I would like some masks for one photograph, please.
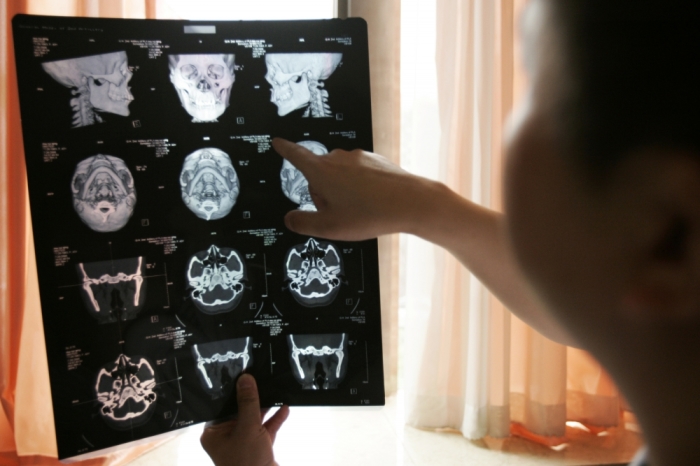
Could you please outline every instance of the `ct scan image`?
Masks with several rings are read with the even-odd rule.
[[[347,334],[343,334],[288,335],[289,357],[294,377],[304,390],[323,390],[336,389],[340,383],[344,380],[348,365],[347,348]]]
[[[309,190],[308,182],[301,172],[292,165],[288,160],[284,159],[280,175],[282,190],[287,198],[299,205],[299,210],[308,211],[317,211],[316,207],[313,202]],[[316,141],[300,141],[296,143],[312,152],[316,155],[320,156],[328,154],[328,149],[322,144]]]
[[[225,397],[231,394],[235,385],[238,376],[252,365],[252,341],[250,337],[224,340],[201,344],[192,345],[192,354],[196,364],[197,373],[202,389],[214,399]]]
[[[181,195],[186,206],[198,217],[205,220],[218,220],[228,215],[235,204],[240,192],[240,184],[236,171],[228,154],[216,148],[203,148],[188,155],[184,161],[180,176]]]
[[[328,305],[334,300],[340,289],[343,272],[343,263],[337,248],[330,242],[309,238],[304,244],[300,244],[290,249],[285,259],[285,275],[288,281],[288,289],[297,302],[306,307],[315,307]]]
[[[229,104],[232,88],[235,81],[235,54],[179,54],[177,55],[169,55],[170,79],[179,97],[183,108],[192,118],[192,122],[217,122],[219,117],[224,113]]]
[[[131,172],[123,160],[111,155],[98,154],[83,160],[77,164],[71,182],[74,208],[83,222],[94,231],[101,232],[115,232],[124,227],[132,215],[137,199],[133,178]]]
[[[69,103],[73,112],[72,127],[81,127],[103,122],[100,113],[105,112],[127,117],[130,113],[128,107],[134,99],[128,84],[132,77],[132,73],[129,68],[126,51],[116,52],[70,59],[46,62],[42,64],[43,69],[57,82],[70,89],[73,96]]]
[[[154,391],[156,384],[155,372],[151,363],[145,357],[130,357],[121,353],[116,360],[105,365],[98,372],[95,385],[95,393],[99,406],[99,413],[103,420],[112,428],[116,430],[128,430],[144,424],[149,421],[155,408],[158,397]]]
[[[146,298],[146,283],[143,276],[143,271],[145,266],[143,257],[86,263],[79,263],[76,267],[81,284],[81,293],[87,310],[99,323],[103,324],[134,319],[142,309]]]
[[[268,53],[265,57],[267,71],[265,78],[271,87],[271,102],[277,106],[279,116],[284,116],[296,110],[306,108],[302,117],[322,118],[331,117],[333,114],[328,103],[328,93],[325,89],[324,81],[330,78],[333,73],[341,63],[343,57],[343,53]]]
[[[187,278],[190,289],[190,295],[196,307],[205,314],[217,314],[229,312],[235,309],[242,300],[245,289],[245,284],[247,277],[245,263],[238,252],[230,248],[211,245],[208,250],[200,252],[191,257],[187,272]]]

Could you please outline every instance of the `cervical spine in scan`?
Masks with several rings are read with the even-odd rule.
[[[78,163],[74,172],[71,185],[74,208],[83,222],[94,231],[103,232],[112,232],[117,231],[124,227],[132,215],[136,202],[136,192],[132,175],[128,168],[122,159],[109,155],[98,154],[83,160]]]
[[[347,334],[288,335],[287,339],[290,352],[290,362],[295,379],[300,383],[303,389],[314,390],[321,390],[336,389],[343,380],[347,371],[348,358],[347,351]]]
[[[307,307],[325,306],[331,303],[339,292],[343,270],[342,260],[335,246],[329,242],[319,241],[313,238],[309,238],[306,243],[298,245],[290,249],[285,260],[285,274],[289,283],[288,288],[295,300],[299,303]]]
[[[104,121],[98,112],[103,112],[126,116],[130,114],[128,106],[134,99],[128,86],[132,74],[128,66],[126,51],[110,53],[43,63],[42,67],[53,79],[71,90],[73,97],[70,102],[73,113],[73,127],[87,126]]]
[[[196,307],[201,311],[207,314],[216,314],[233,311],[243,298],[244,288],[244,283],[247,277],[245,264],[237,251],[229,248],[212,245],[208,250],[197,253],[190,260],[187,273],[187,277],[190,288],[190,294]]]
[[[158,397],[154,391],[156,384],[155,373],[152,364],[144,357],[130,357],[121,353],[115,361],[107,364],[100,369],[97,376],[95,386],[96,398],[100,406],[99,412],[103,420],[112,428],[118,430],[125,430],[145,424],[151,417],[155,408],[155,403]]]
[[[196,364],[197,373],[203,389],[214,399],[228,396],[232,391],[238,376],[252,365],[252,342],[250,337],[235,339],[230,339],[192,346],[192,354]]]
[[[79,278],[82,282],[81,294],[86,307],[90,314],[101,324],[125,321],[135,318],[143,307],[146,297],[146,284],[143,277],[144,257],[133,258],[89,263],[79,263],[76,267]]]
[[[324,81],[328,79],[340,64],[342,59],[343,53],[269,53],[265,57],[267,68],[266,79],[271,86],[271,102],[277,106],[279,116],[284,116],[298,109],[306,108],[303,117],[323,118],[333,116],[328,101],[328,92],[324,88]]]

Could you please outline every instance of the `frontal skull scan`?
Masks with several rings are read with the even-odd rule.
[[[285,272],[289,283],[288,287],[295,300],[301,304],[308,307],[324,306],[330,304],[339,292],[343,270],[342,260],[335,246],[328,242],[320,241],[311,238],[304,244],[298,245],[290,249],[285,260]]]
[[[228,106],[232,89],[235,79],[235,56],[231,54],[183,54],[169,56],[170,74],[170,79],[178,94],[182,105],[189,115],[193,117],[193,122],[216,122],[218,117],[222,115]]]
[[[340,334],[290,335],[287,337],[290,353],[290,361],[295,379],[301,384],[303,389],[318,390],[336,389],[343,380],[347,371],[348,360],[347,355],[347,342],[346,333]]]
[[[342,59],[342,53],[270,53],[265,55],[267,68],[266,79],[271,86],[271,100],[278,108],[278,116],[284,116],[298,109],[306,107],[303,117],[331,117],[332,113],[328,103],[328,93],[324,88],[324,81],[328,79],[340,64]]]
[[[246,270],[245,265],[238,252],[232,249],[213,245],[206,251],[202,251],[196,254],[190,259],[187,273],[187,277],[191,292],[191,296],[196,307],[201,311],[207,314],[215,314],[229,312],[236,308],[242,299],[244,290],[244,283],[246,279]]]
[[[180,181],[182,198],[187,207],[199,217],[206,220],[215,220],[220,219],[228,215],[235,204],[240,191],[239,179],[230,158],[225,152],[215,148],[205,148],[194,152],[185,158],[180,176]]]
[[[282,168],[280,174],[282,190],[287,198],[299,205],[299,209],[305,211],[315,211],[317,210],[313,202],[309,191],[308,182],[301,172],[297,169],[287,160],[283,159]],[[315,141],[301,141],[297,143],[317,155],[320,156],[327,154],[329,150],[322,144]]]
[[[83,160],[76,167],[72,180],[73,206],[83,222],[92,229],[99,232],[113,232],[119,230],[127,223],[133,212],[136,201],[136,194],[133,178],[128,168],[122,159],[113,156],[99,154]]]
[[[119,321],[125,321],[135,318],[143,307],[146,295],[145,282],[142,274],[144,261],[142,256],[135,258],[77,264],[78,277],[82,280],[82,295],[87,308],[91,315],[96,318],[99,323],[111,323]]]
[[[250,338],[231,339],[192,346],[192,354],[196,364],[198,377],[204,390],[215,399],[227,396],[231,393],[240,374],[252,365],[252,343]]]
[[[156,384],[155,373],[151,364],[147,359],[140,357],[131,358],[121,353],[116,360],[102,367],[98,373],[95,388],[97,400],[100,404],[99,413],[108,425],[114,429],[125,430],[145,424],[149,420],[153,413],[157,396],[154,391]]]
[[[70,102],[73,113],[72,127],[81,127],[104,121],[97,112],[111,113],[123,116],[129,116],[128,106],[134,99],[128,86],[133,73],[129,70],[126,52],[117,52],[43,63],[42,67],[54,80],[71,89],[73,97]]]

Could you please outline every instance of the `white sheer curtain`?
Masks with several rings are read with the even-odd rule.
[[[503,437],[513,432],[550,445],[563,440],[567,420],[578,420],[599,427],[616,426],[620,417],[619,397],[609,378],[586,354],[549,341],[511,315],[465,268],[446,252],[410,236],[402,239],[402,274],[401,315],[404,329],[407,419],[409,425],[433,428],[455,428],[468,438]],[[516,18],[527,0],[404,0],[402,72],[403,142],[402,163],[408,170],[441,180],[461,195],[489,208],[500,210],[503,154],[502,140],[503,123],[515,100],[524,92],[524,77],[518,66],[516,42]]]

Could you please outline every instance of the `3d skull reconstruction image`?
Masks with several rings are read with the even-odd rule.
[[[146,296],[146,288],[143,276],[144,261],[142,256],[135,258],[89,263],[79,263],[76,267],[79,277],[82,282],[82,289],[81,293],[86,306],[91,315],[96,318],[99,323],[111,323],[119,321],[125,321],[135,318],[143,307]]]
[[[303,117],[312,117],[319,118],[333,116],[328,103],[328,91],[324,89],[324,81],[328,79],[340,64],[342,59],[343,53],[269,53],[265,56],[267,68],[266,79],[271,86],[271,100],[278,108],[278,116],[284,116],[298,109],[306,107]]]
[[[69,102],[74,113],[72,123],[73,127],[80,127],[102,122],[102,118],[98,112],[105,112],[125,116],[129,115],[128,105],[134,100],[128,85],[133,73],[129,70],[126,52],[117,52],[43,63],[42,67],[53,79],[71,90],[73,97]]]
[[[295,379],[301,384],[303,389],[318,390],[336,389],[343,380],[347,371],[348,360],[347,355],[347,342],[346,333],[340,334],[290,335],[287,337],[290,353],[290,362]]]
[[[284,159],[280,174],[282,190],[287,198],[299,205],[299,210],[310,211],[315,211],[317,210],[311,198],[309,191],[308,182],[301,172],[294,167],[288,160]],[[296,143],[301,145],[315,154],[321,156],[328,153],[327,148],[321,143],[314,141],[300,141]]]
[[[151,417],[155,408],[157,396],[154,391],[156,384],[155,374],[152,366],[147,359],[140,357],[134,359],[121,353],[115,361],[107,364],[100,369],[96,378],[95,393],[100,406],[99,413],[106,423],[114,429],[125,430],[145,424]]]
[[[339,291],[343,272],[342,260],[335,246],[329,242],[319,241],[310,237],[307,242],[291,248],[285,259],[285,274],[289,282],[288,288],[296,301],[305,306],[312,307],[328,305],[334,300]]]
[[[244,283],[246,279],[246,270],[245,265],[239,253],[233,249],[211,245],[208,250],[197,253],[190,259],[187,274],[187,279],[191,290],[190,294],[196,307],[201,311],[207,314],[216,314],[233,311],[242,299],[245,288]]]
[[[170,79],[178,94],[182,105],[189,115],[193,117],[192,122],[216,122],[228,107],[232,88],[235,80],[235,56],[231,54],[182,54],[178,55],[169,55]]]
[[[128,168],[122,159],[113,156],[99,154],[83,160],[77,164],[71,184],[74,208],[84,223],[93,230],[100,232],[114,232],[125,226],[132,214],[136,203],[136,194],[133,178]]]
[[[240,191],[239,179],[228,154],[216,148],[206,148],[195,151],[185,158],[180,176],[180,181],[182,198],[187,207],[200,218],[207,220],[215,220],[220,219],[228,215],[235,204]]]
[[[192,354],[197,366],[197,372],[203,389],[214,399],[227,396],[231,393],[240,374],[252,365],[252,342],[250,338],[231,339],[192,346]]]

